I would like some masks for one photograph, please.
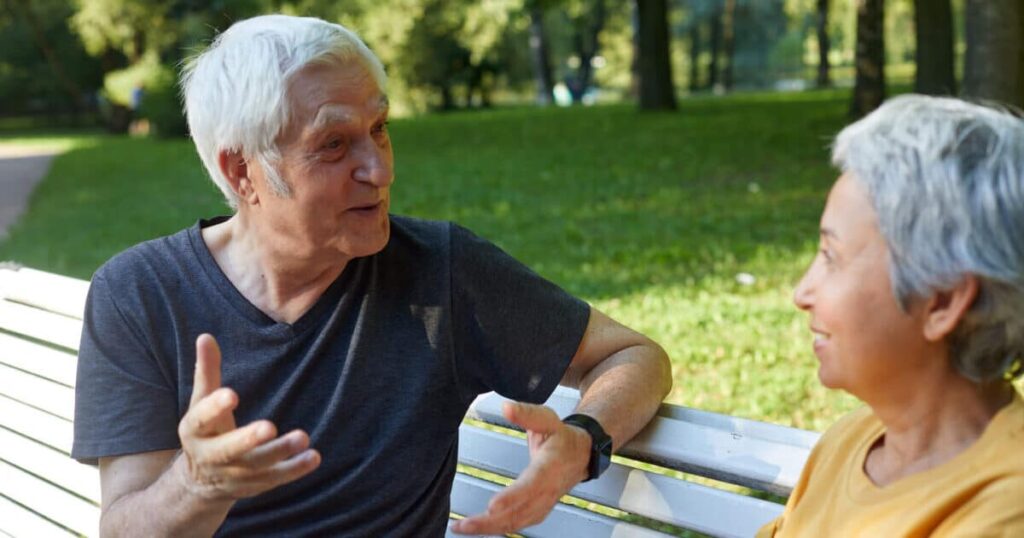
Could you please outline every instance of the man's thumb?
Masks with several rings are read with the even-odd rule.
[[[221,355],[219,347],[213,335],[203,333],[196,339],[196,361],[193,388],[190,405],[194,404],[217,389],[221,387]]]
[[[556,413],[550,407],[516,402],[506,402],[503,406],[503,413],[506,419],[528,431],[544,434],[553,433],[561,427],[561,423]]]

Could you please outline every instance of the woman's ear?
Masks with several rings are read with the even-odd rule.
[[[977,297],[979,284],[977,278],[973,275],[965,275],[958,284],[949,290],[938,292],[929,299],[926,304],[924,329],[924,335],[927,340],[935,342],[941,341],[952,333],[974,303]]]
[[[245,202],[251,205],[258,202],[258,197],[253,186],[253,182],[250,176],[250,171],[248,163],[241,153],[231,150],[222,150],[218,155],[218,165],[222,173],[227,180],[231,188],[239,198],[240,202]]]

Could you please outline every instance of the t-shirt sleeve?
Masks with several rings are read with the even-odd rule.
[[[100,456],[111,456],[176,448],[181,446],[177,435],[178,414],[176,392],[166,372],[158,364],[142,333],[132,321],[131,315],[121,310],[115,299],[116,294],[103,274],[97,273],[91,284],[86,304],[78,359],[75,400],[74,441],[71,456],[84,463],[96,464]]]
[[[468,399],[492,390],[510,399],[540,404],[548,398],[563,376],[579,346],[589,321],[590,306],[541,277],[494,245],[463,228],[453,224],[450,229],[451,261],[452,319],[455,367],[463,397]]]

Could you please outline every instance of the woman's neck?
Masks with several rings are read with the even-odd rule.
[[[885,426],[885,434],[870,451],[864,465],[865,472],[878,486],[884,486],[903,478],[938,466],[950,460],[977,442],[994,416],[1014,398],[1012,385],[1001,381],[985,384],[975,383],[958,374],[951,367],[942,373],[923,374],[917,384],[886,400],[867,402]]]

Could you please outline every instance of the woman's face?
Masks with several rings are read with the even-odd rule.
[[[928,342],[924,339],[921,309],[911,307],[909,314],[901,310],[892,292],[889,273],[889,252],[866,191],[854,177],[844,173],[833,186],[821,219],[819,252],[796,288],[794,298],[796,305],[810,314],[810,328],[814,336],[814,350],[820,362],[819,379],[826,387],[843,389],[869,402],[877,395],[894,393],[912,385],[913,377],[928,358]]]

